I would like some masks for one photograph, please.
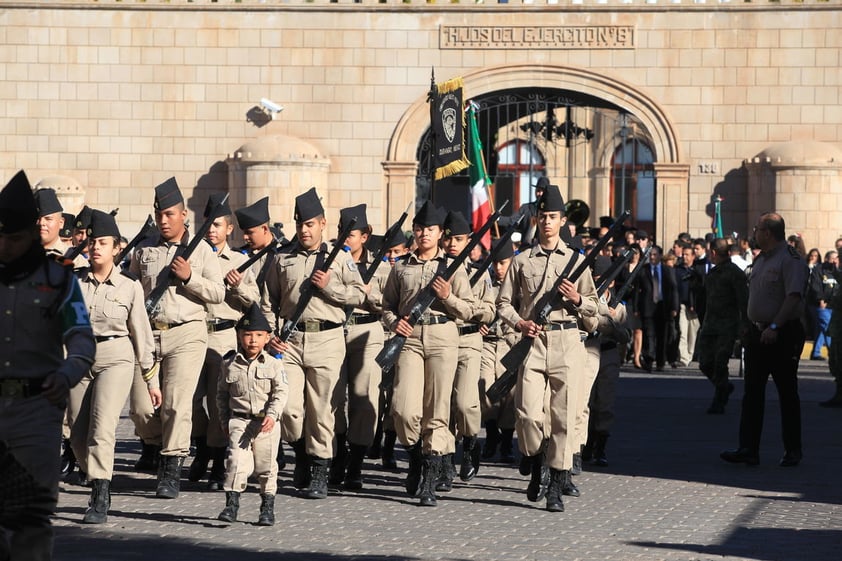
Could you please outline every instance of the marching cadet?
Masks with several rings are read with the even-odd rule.
[[[146,297],[162,282],[169,283],[157,309],[151,311],[150,318],[155,344],[156,359],[160,362],[160,381],[163,401],[158,414],[146,419],[149,426],[141,429],[147,434],[160,434],[162,447],[158,473],[157,498],[177,499],[180,489],[180,474],[185,457],[189,454],[192,423],[192,403],[200,375],[208,341],[206,305],[223,303],[225,292],[219,262],[208,244],[200,243],[187,261],[179,254],[189,241],[189,234],[185,224],[187,214],[182,193],[173,177],[155,188],[155,219],[160,234],[144,240],[133,253],[130,270],[139,277]]]
[[[271,338],[270,352],[282,354],[289,383],[289,399],[282,418],[282,437],[292,445],[296,460],[294,484],[305,498],[322,499],[327,497],[328,472],[333,454],[335,412],[334,397],[345,355],[344,324],[346,306],[359,306],[365,301],[366,291],[356,270],[349,266],[350,258],[341,251],[327,272],[320,269],[332,248],[323,240],[326,224],[323,208],[315,187],[295,199],[296,241],[276,255],[266,276],[266,294],[263,300],[263,311],[274,331],[281,317],[285,320],[293,316],[304,291],[312,291],[312,298],[288,341],[284,344],[278,336]]]
[[[474,305],[474,314],[466,321],[457,320],[459,339],[458,361],[455,375],[452,399],[453,403],[452,414],[455,434],[462,437],[462,460],[459,474],[461,481],[469,481],[475,477],[479,467],[481,451],[477,436],[481,427],[481,416],[479,386],[482,346],[481,325],[492,321],[495,314],[495,305],[490,288],[490,278],[485,273],[479,281],[471,287]],[[460,211],[450,211],[444,220],[443,247],[448,257],[457,257],[470,241],[471,227]],[[435,490],[450,491],[455,470],[453,462],[453,450],[445,455],[442,477]],[[464,266],[467,277],[473,273],[471,264],[467,259]]]
[[[42,188],[35,192],[35,197],[38,210],[38,217],[37,221],[41,243],[48,255],[54,255],[62,258],[70,248],[60,239],[59,234],[64,225],[63,209],[57,197],[55,190],[51,188]],[[73,264],[74,269],[80,269],[88,266],[87,260],[80,255],[74,259]]]
[[[578,254],[566,246],[560,236],[561,228],[565,226],[564,203],[557,186],[549,185],[538,204],[538,234],[539,244],[519,254],[513,261],[498,297],[498,313],[505,322],[533,340],[531,351],[521,369],[515,389],[516,425],[520,450],[530,463],[532,476],[527,493],[529,501],[536,502],[545,494],[547,498],[546,509],[552,512],[563,512],[562,485],[572,465],[572,430],[575,414],[572,401],[576,390],[577,377],[586,366],[587,358],[578,327],[579,317],[595,317],[598,309],[596,294],[591,274],[588,270],[574,283],[564,278],[557,291],[562,298],[557,298],[545,325],[534,322],[536,308],[549,297],[549,292],[568,264]],[[545,416],[544,399],[547,388],[549,392],[549,408]],[[545,466],[549,468],[549,487],[545,487]],[[544,442],[545,428],[549,434],[548,444]],[[551,427],[544,427],[547,416]]]
[[[67,246],[72,245],[73,235],[74,231],[73,226],[75,219],[75,215],[68,213],[62,213],[63,223],[62,227],[59,230],[58,236],[61,242]]]
[[[0,540],[0,559],[31,559],[48,560],[52,558],[53,538],[50,516],[54,513],[58,498],[59,458],[65,402],[70,388],[77,384],[93,362],[95,351],[95,341],[78,282],[70,270],[47,257],[39,241],[38,210],[26,174],[20,170],[0,192],[0,309],[5,310],[0,317],[0,364],[4,365],[0,377]]]
[[[280,426],[278,422],[287,400],[288,385],[281,361],[276,359],[263,350],[271,335],[270,327],[258,304],[254,302],[237,324],[238,349],[230,351],[223,360],[218,375],[218,388],[215,394],[222,428],[229,440],[229,452],[223,487],[226,492],[226,506],[218,516],[219,521],[230,522],[237,520],[240,494],[246,490],[248,479],[254,472],[260,486],[261,502],[257,526],[273,526],[275,521],[274,501],[277,490],[277,464],[275,460],[280,439]]]
[[[392,269],[384,291],[383,304],[383,322],[392,332],[408,338],[395,364],[392,411],[398,437],[411,456],[406,483],[407,492],[412,496],[419,496],[421,506],[436,506],[435,484],[442,471],[442,456],[455,448],[454,438],[449,428],[452,391],[458,358],[458,329],[453,319],[469,320],[473,315],[472,295],[467,275],[461,267],[448,282],[441,277],[448,265],[447,255],[438,246],[443,233],[444,212],[428,200],[413,218],[413,232],[418,248]],[[419,294],[431,282],[437,299],[413,327],[408,322],[409,314]]]
[[[127,272],[121,272],[114,259],[120,254],[119,243],[120,234],[114,216],[94,209],[90,216],[87,234],[90,250],[90,267],[81,274],[80,283],[96,341],[95,362],[80,382],[70,392],[68,414],[71,426],[71,443],[81,471],[90,482],[91,498],[83,519],[84,523],[98,524],[106,522],[111,497],[110,488],[113,471],[117,427],[122,409],[129,395],[135,373],[135,360],[139,363],[148,386],[148,392],[152,406],[159,406],[161,402],[152,332],[144,308],[143,290],[137,279]]]
[[[512,390],[497,403],[491,403],[486,394],[487,389],[502,375],[505,369],[500,361],[510,349],[516,338],[516,331],[496,318],[491,322],[482,326],[479,331],[483,338],[483,344],[479,385],[483,420],[485,424],[486,438],[482,452],[482,459],[490,459],[494,457],[499,446],[501,463],[514,463],[513,448],[513,439],[515,427],[515,414]],[[496,255],[493,264],[493,280],[489,291],[496,302],[499,291],[514,256],[514,250],[511,243],[506,242]]]
[[[216,212],[206,235],[206,239],[219,260],[220,269],[225,276],[226,285],[225,300],[219,304],[207,304],[208,345],[204,363],[193,399],[193,437],[196,447],[196,453],[188,473],[188,479],[195,483],[205,476],[209,462],[213,462],[207,485],[208,490],[221,490],[225,472],[225,449],[228,443],[219,420],[216,402],[217,380],[223,356],[237,349],[236,327],[237,321],[252,303],[259,303],[259,293],[251,271],[240,274],[235,269],[248,259],[241,253],[233,251],[226,242],[234,227],[230,209],[226,201]],[[223,199],[224,194],[212,194],[208,200],[204,214],[206,220]]]
[[[379,266],[369,284],[366,302],[355,308],[348,318],[345,335],[346,353],[342,377],[337,389],[338,401],[336,405],[336,439],[337,449],[344,448],[346,436],[350,449],[347,466],[339,465],[334,474],[334,466],[331,467],[333,483],[343,483],[344,488],[354,490],[362,489],[362,466],[366,451],[373,442],[377,425],[381,370],[375,359],[383,347],[384,335],[381,319],[382,303],[382,291],[389,274],[389,268]],[[371,234],[371,228],[367,221],[366,204],[340,210],[339,231],[355,217],[357,222],[345,240],[336,240],[348,247],[350,258],[346,267],[363,275],[373,264],[374,255],[364,246]],[[345,416],[346,388],[347,392],[347,422]],[[334,459],[335,464],[340,463],[338,454]]]
[[[85,247],[83,253],[87,258],[88,252],[87,245],[87,230],[90,225],[93,209],[85,205],[71,223],[72,225],[72,244],[74,247],[84,243]]]

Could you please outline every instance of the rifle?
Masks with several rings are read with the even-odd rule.
[[[642,253],[639,261],[626,281],[620,289],[614,294],[609,302],[609,307],[614,308],[618,305],[633,286],[636,278],[644,267],[648,262],[648,256],[653,246],[648,246]]]
[[[281,241],[273,235],[273,241],[269,243],[266,247],[253,254],[244,262],[240,266],[236,268],[237,272],[241,274],[245,272],[255,263],[268,253],[277,249],[283,246]],[[227,279],[224,279],[226,286],[228,283]],[[245,249],[242,253],[246,253]]]
[[[619,258],[612,262],[612,263],[608,270],[604,273],[600,279],[600,282],[596,289],[597,293],[597,296],[602,296],[607,290],[612,281],[614,281],[619,275],[622,269],[630,260],[633,254],[633,250],[627,248]]]
[[[472,235],[467,245],[463,250],[450,264],[441,277],[448,282],[468,257],[473,249],[496,222],[500,218],[500,213],[507,203],[506,203],[493,213],[482,227]],[[384,371],[389,370],[396,361],[406,341],[406,336],[396,334],[385,343],[384,347],[375,359]],[[409,313],[407,320],[410,326],[414,326],[419,321],[430,306],[437,298],[432,287],[435,278],[419,293],[414,304]]]
[[[524,217],[524,215],[520,215],[517,220],[508,227],[500,238],[499,238],[497,246],[493,247],[489,254],[481,263],[477,270],[470,279],[470,283],[472,287],[479,281],[486,270],[490,267],[494,260],[494,257],[498,254],[505,243],[510,243],[510,239]]]
[[[297,305],[293,313],[289,318],[285,318],[284,324],[278,336],[282,343],[286,343],[294,332],[302,316],[314,294],[312,282],[308,279],[303,285]],[[335,260],[340,250],[346,249],[343,243],[358,220],[354,216],[343,228],[338,237],[330,253],[322,265],[319,269],[321,271],[328,271],[330,267]],[[281,356],[276,356],[276,358],[281,358]]]
[[[148,215],[147,219],[139,232],[127,245],[119,254],[115,260],[116,263],[121,263],[125,257],[127,255],[144,239],[148,236],[151,231],[155,226],[155,222],[152,215]]]
[[[585,270],[591,266],[602,249],[619,230],[623,222],[631,215],[629,210],[623,212],[575,270],[568,275],[562,274],[554,283],[551,290],[547,292],[544,305],[539,309],[534,321],[540,325],[545,325],[548,321],[549,315],[561,297],[558,290],[565,278],[575,283]],[[514,345],[500,361],[507,369],[487,390],[486,394],[492,403],[497,402],[515,386],[518,368],[523,364],[531,349],[534,338],[524,337]],[[571,258],[571,263],[575,261],[576,253]]]
[[[222,206],[226,203],[229,195],[226,193],[222,200],[214,207],[198,230],[193,238],[184,250],[180,252],[177,250],[173,258],[173,262],[178,256],[188,260],[197,247],[204,239],[206,234],[213,222],[218,217],[217,213]],[[150,318],[154,316],[159,310],[160,301],[175,278],[171,268],[168,267],[166,277],[163,282],[159,282],[149,295],[145,302],[145,309]]]
[[[77,245],[73,247],[68,249],[62,258],[65,265],[72,265],[75,259],[82,254],[88,244],[86,240],[81,242]],[[112,216],[116,216],[120,208],[116,208],[108,213]]]

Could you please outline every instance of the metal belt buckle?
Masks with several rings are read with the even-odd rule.
[[[20,397],[24,397],[24,382],[21,380],[13,380],[5,379],[0,381],[0,396],[13,398]]]
[[[417,323],[417,324],[422,325],[429,325],[431,322],[431,317],[429,314],[425,313],[419,319]]]
[[[347,322],[345,324],[346,330],[348,326],[349,327],[356,325],[356,315],[352,313],[348,318]]]
[[[311,320],[303,320],[304,326],[304,331],[309,333],[316,332],[320,331],[320,320],[309,319]]]
[[[162,322],[157,321],[153,321],[152,323],[153,329],[164,331],[162,330],[167,330],[170,328],[169,324]]]
[[[216,324],[215,322],[211,321],[206,321],[208,334],[214,332],[214,328]]]

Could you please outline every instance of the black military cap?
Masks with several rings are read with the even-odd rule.
[[[183,196],[174,177],[172,177],[155,187],[155,195],[154,208],[157,210],[163,210],[184,202]]]
[[[383,245],[384,241],[384,236],[372,234],[370,235],[365,243],[365,247],[369,252],[373,253],[377,253]]]
[[[549,187],[550,183],[549,178],[545,176],[541,176],[537,181],[534,186],[536,191],[539,190],[545,190],[548,185]]]
[[[91,209],[89,224],[86,231],[89,238],[112,237],[120,238],[121,236],[116,221],[115,217],[110,214],[99,210]]]
[[[236,210],[235,213],[240,229],[245,230],[268,223],[270,219],[268,208],[269,198],[263,197],[252,205]]]
[[[212,193],[209,197],[204,210],[203,215],[207,219],[213,212],[214,214],[213,219],[225,216],[231,216],[231,210],[226,199],[223,204],[223,200],[226,196],[226,193]]]
[[[446,216],[444,222],[444,235],[448,237],[456,235],[472,234],[471,227],[462,213],[458,211],[449,211]]]
[[[48,215],[56,213],[62,213],[63,209],[57,197],[55,190],[51,188],[41,188],[35,194],[35,198],[38,211],[38,217],[42,217]]]
[[[72,236],[75,219],[74,215],[67,213],[61,213],[64,220],[64,223],[62,227],[59,231],[59,238],[68,238]]]
[[[560,193],[558,186],[554,185],[547,185],[546,189],[538,202],[538,212],[551,212],[558,211],[564,214],[565,208],[565,204],[563,198]]]
[[[614,221],[613,217],[609,216],[602,216],[600,217],[599,218],[599,227],[602,228],[610,228],[612,225]]]
[[[433,202],[428,199],[417,213],[413,219],[413,224],[421,226],[430,226],[437,225],[442,226],[445,219],[445,214],[443,210],[435,206]]]
[[[12,178],[0,192],[0,233],[5,234],[16,233],[29,227],[33,227],[38,217],[38,207],[28,180],[22,169]]]
[[[510,240],[506,240],[503,245],[498,252],[497,247],[500,245],[501,241],[500,239],[492,241],[492,252],[496,252],[494,259],[496,261],[500,261],[514,257],[514,250],[512,242]]]
[[[72,223],[74,229],[86,230],[90,224],[92,212],[92,209],[86,205],[85,205],[76,217]]]
[[[353,228],[355,230],[366,230],[368,226],[366,211],[367,206],[365,203],[351,207],[345,208],[340,210],[340,216],[338,228],[340,232],[353,218],[356,218],[356,222]]]
[[[610,258],[604,255],[598,255],[595,260],[593,265],[592,272],[593,277],[598,278],[603,276],[608,270],[611,266],[612,262]]]
[[[325,212],[314,186],[304,193],[297,196],[295,200],[294,219],[297,223],[301,223],[321,215]]]
[[[259,305],[253,302],[247,311],[239,321],[236,326],[238,330],[245,331],[263,331],[270,332],[271,330],[270,326]]]
[[[577,226],[576,231],[577,236],[579,236],[583,238],[590,238],[591,236],[591,232],[589,227],[582,225],[584,226]]]
[[[383,242],[387,248],[390,248],[402,245],[406,247],[410,243],[411,237],[407,236],[405,232],[398,230],[388,239]]]

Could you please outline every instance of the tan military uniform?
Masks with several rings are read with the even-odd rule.
[[[44,248],[48,256],[53,257],[62,258],[73,246],[68,245],[60,239],[56,239],[54,243]],[[73,263],[73,269],[77,271],[89,267],[89,263],[87,257],[86,259],[82,253],[74,258]]]
[[[81,279],[81,287],[97,343],[95,362],[91,369],[71,391],[68,406],[68,416],[71,426],[71,444],[81,470],[90,479],[112,479],[117,427],[122,409],[129,395],[134,377],[135,360],[145,372],[154,365],[154,348],[152,332],[145,311],[142,287],[138,281],[122,273],[115,265],[108,279],[101,283],[88,271]],[[157,375],[147,382],[147,388],[158,387]],[[151,403],[147,392],[146,400]]]
[[[222,362],[222,357],[237,348],[236,323],[250,304],[259,301],[260,295],[252,273],[247,271],[238,287],[226,286],[225,299],[221,304],[207,304],[208,345],[204,363],[193,400],[193,436],[205,436],[209,447],[223,448],[227,445],[228,439],[222,431],[216,404],[217,378]],[[221,251],[214,252],[218,257],[223,278],[229,271],[242,265],[248,258],[241,253],[234,251],[226,244]]]
[[[578,327],[579,318],[596,316],[598,309],[595,287],[590,272],[586,271],[575,283],[582,300],[578,308],[568,301],[557,304],[550,313],[548,326],[535,339],[520,373],[515,390],[516,426],[520,450],[525,456],[536,456],[541,452],[545,431],[550,433],[546,454],[546,466],[558,470],[569,470],[572,466],[572,429],[575,419],[575,405],[572,401],[587,363],[587,358]],[[554,283],[563,273],[574,252],[560,241],[555,250],[546,250],[538,245],[514,257],[498,297],[498,312],[502,319],[514,328],[521,319],[534,319],[537,305],[542,305],[546,294],[552,289]],[[545,393],[549,390],[549,408],[546,416],[544,411]],[[551,420],[550,431],[545,427],[547,415]]]
[[[346,253],[340,252],[330,269],[330,281],[323,291],[313,286],[314,295],[302,316],[296,332],[288,339],[289,348],[283,358],[289,384],[289,398],[282,419],[282,437],[290,443],[305,437],[306,453],[318,458],[331,458],[333,454],[335,392],[345,354],[344,334],[342,328],[345,318],[345,306],[358,306],[364,302],[366,295],[356,268],[348,266],[350,259]],[[263,311],[274,331],[280,319],[293,316],[304,283],[308,283],[317,263],[323,263],[330,251],[330,246],[323,243],[317,251],[304,251],[298,243],[288,247],[276,255],[266,277],[266,294],[262,302]]]
[[[241,492],[246,489],[248,479],[253,472],[260,483],[260,492],[274,495],[277,490],[277,456],[281,433],[279,420],[286,404],[288,395],[288,385],[281,362],[264,351],[250,362],[240,352],[232,352],[220,367],[216,397],[221,426],[227,428],[229,451],[223,490]],[[277,422],[270,432],[261,432],[261,424],[266,416],[273,418]]]
[[[186,283],[174,280],[160,301],[159,308],[151,318],[155,344],[156,359],[161,361],[160,377],[163,402],[159,414],[145,420],[150,426],[137,429],[146,442],[145,434],[161,434],[162,456],[188,456],[192,423],[192,404],[207,346],[206,305],[223,302],[225,290],[218,260],[208,243],[200,243],[189,259],[192,271],[191,277]],[[158,237],[141,244],[133,254],[130,269],[140,280],[147,298],[161,280],[168,278],[167,272],[178,248],[189,241],[186,231],[181,243],[169,243]],[[147,398],[132,392],[132,409],[137,411],[137,401]]]
[[[458,435],[464,437],[478,436],[481,426],[481,411],[479,385],[483,344],[483,339],[479,331],[479,326],[490,322],[494,319],[496,308],[494,299],[496,295],[491,288],[490,278],[486,272],[472,288],[474,312],[467,321],[458,320],[459,338],[458,360],[453,389],[453,408],[454,424]],[[466,262],[465,271],[469,279],[475,271]]]
[[[517,333],[506,323],[498,319],[489,326],[489,333],[483,339],[483,344],[479,384],[482,421],[495,420],[499,429],[515,429],[515,421],[513,392],[510,392],[497,403],[493,403],[487,398],[486,391],[505,371],[505,367],[501,364],[501,360],[511,348],[512,344],[518,340]],[[488,291],[495,302],[499,292],[500,284],[494,282]]]
[[[45,377],[55,373],[65,376],[70,387],[76,385],[93,362],[95,344],[86,309],[77,281],[68,270],[49,259],[45,266],[38,266],[33,273],[0,283],[0,436],[0,558],[23,559],[51,559],[53,532],[49,521],[58,499],[59,459],[64,408],[52,405],[42,395],[40,389]]]
[[[382,305],[382,293],[389,275],[389,264],[381,263],[370,282],[370,291],[364,303],[354,310],[347,325],[345,337],[346,353],[338,394],[336,432],[340,433],[347,432],[348,441],[352,444],[370,446],[373,442],[378,418],[380,386],[382,370],[374,360],[383,347],[384,335],[381,319]],[[362,262],[353,266],[360,272],[372,266],[374,258],[369,251],[364,249]],[[347,398],[347,421],[344,411]]]
[[[395,365],[395,379],[393,388],[392,413],[399,440],[406,446],[412,446],[423,438],[423,453],[441,455],[449,453],[455,448],[454,438],[449,428],[452,391],[458,357],[458,329],[452,318],[467,320],[474,315],[470,285],[465,270],[460,268],[451,279],[451,293],[446,300],[436,300],[428,310],[423,320],[415,325],[412,336],[407,338],[406,343]],[[393,267],[384,290],[383,305],[383,322],[392,331],[399,320],[409,313],[418,295],[435,277],[446,269],[447,257],[441,249],[434,259],[422,262],[414,252]]]

